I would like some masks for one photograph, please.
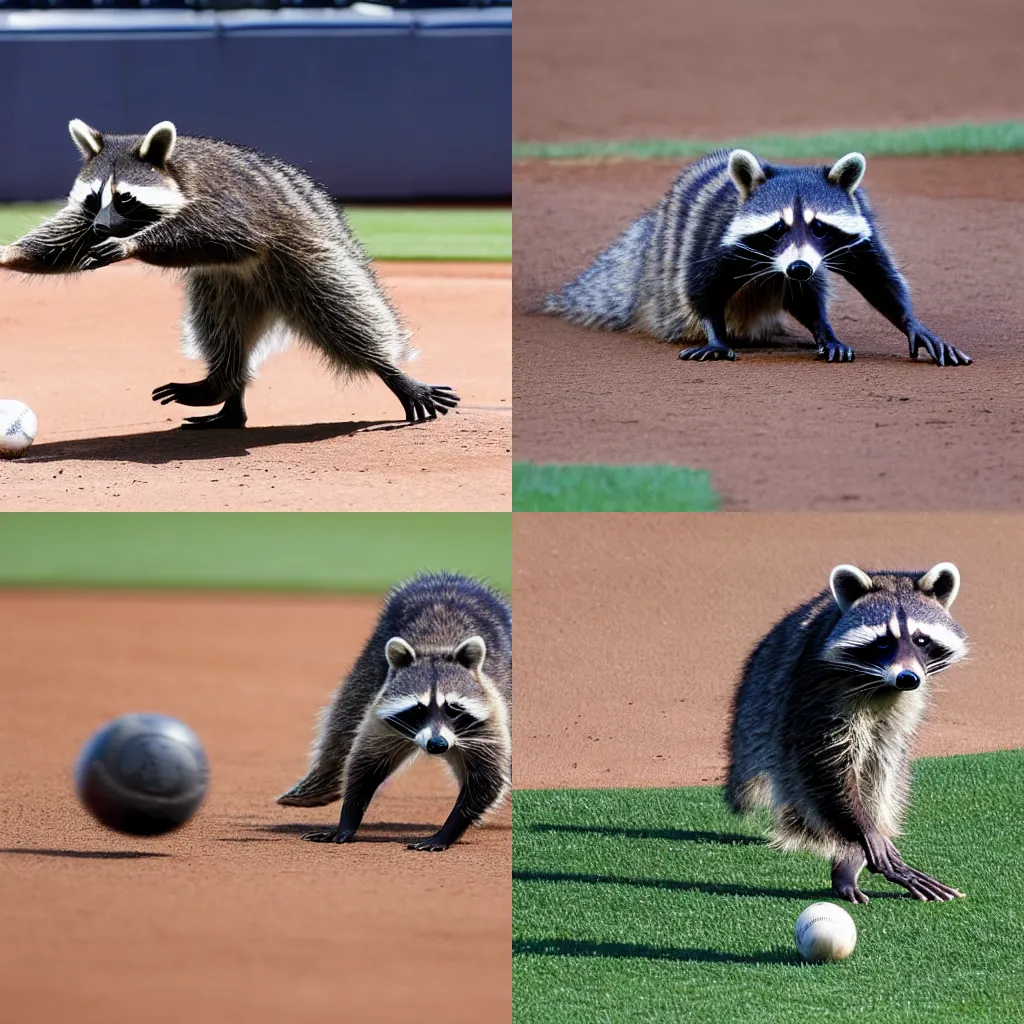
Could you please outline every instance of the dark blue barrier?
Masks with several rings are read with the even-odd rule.
[[[291,9],[220,12],[174,11],[0,12],[0,201],[50,199],[67,193],[77,170],[77,154],[67,134],[67,121],[77,116],[104,132],[142,133],[159,120],[172,119],[182,134],[208,135],[251,146],[303,167],[338,197],[359,199],[496,198],[511,194],[511,9],[495,8],[394,12],[383,17],[342,10]]]

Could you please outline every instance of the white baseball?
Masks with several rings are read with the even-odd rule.
[[[35,439],[38,425],[36,416],[30,407],[21,401],[10,399],[0,399],[0,458],[13,459],[24,453]]]
[[[794,933],[798,951],[805,960],[820,962],[846,959],[853,951],[857,940],[856,926],[849,913],[837,905],[825,901],[808,906],[797,918]]]

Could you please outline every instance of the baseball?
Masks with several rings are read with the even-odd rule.
[[[0,404],[0,458],[12,459],[22,455],[32,443],[35,438],[38,424],[35,413],[23,402],[11,399],[1,399]]]
[[[855,948],[857,937],[856,926],[851,916],[839,906],[828,902],[820,902],[808,906],[797,918],[794,933],[798,951],[805,960],[819,962],[841,960],[849,956]]]

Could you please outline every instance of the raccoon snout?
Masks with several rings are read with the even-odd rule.
[[[95,234],[103,239],[107,237],[113,232],[110,205],[102,208],[95,217],[93,222],[92,229]]]
[[[449,747],[448,741],[442,736],[432,736],[426,742],[424,748],[428,754],[441,754],[446,752]]]
[[[813,274],[813,269],[809,263],[803,260],[795,260],[786,267],[785,274],[790,279],[802,282],[810,279]]]
[[[899,690],[908,691],[916,689],[921,684],[921,679],[915,672],[908,670],[903,670],[895,677],[894,684]]]

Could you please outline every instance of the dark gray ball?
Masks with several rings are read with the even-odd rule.
[[[81,750],[75,769],[76,790],[85,807],[104,825],[121,832],[137,835],[156,835],[178,828],[191,818],[203,801],[207,790],[208,768],[204,750],[196,734],[180,721],[160,714],[127,714],[114,719],[94,733]]]

